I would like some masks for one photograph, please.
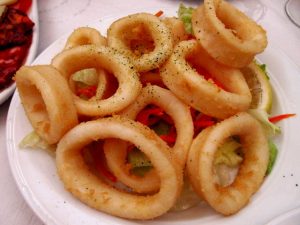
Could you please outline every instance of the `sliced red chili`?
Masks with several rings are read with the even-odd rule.
[[[77,93],[75,93],[79,96],[83,96],[87,98],[90,98],[96,95],[97,86],[93,86],[95,85],[91,86],[89,86],[82,88],[78,88],[77,91]]]
[[[295,116],[297,114],[282,114],[280,115],[274,116],[269,118],[269,121],[273,123],[276,123],[282,120]]]
[[[141,123],[147,126],[149,126],[153,124],[158,121],[160,117],[164,115],[164,111],[160,108],[156,107],[151,107],[153,108],[144,109],[137,115],[136,120]],[[153,117],[154,116],[156,117]]]
[[[215,124],[216,123],[214,118],[212,117],[199,112],[192,108],[191,109],[191,115],[193,120],[194,126],[194,136],[195,136],[204,129]]]
[[[172,126],[169,133],[168,134],[160,135],[160,138],[170,145],[173,146],[176,141],[176,131],[174,126]]]
[[[168,124],[169,128],[169,129],[165,130],[169,133],[164,133],[159,136],[168,144],[168,145],[173,146],[176,140],[176,130],[172,118],[167,114],[160,108],[156,106],[152,105],[149,107],[144,109],[137,115],[136,120],[151,128],[155,130],[155,126],[162,122]]]
[[[213,121],[195,121],[195,123],[194,123],[197,128],[205,128],[213,125],[216,123]]]
[[[156,14],[155,12],[155,16],[160,17],[162,15],[163,15],[164,12],[161,10],[159,10]]]

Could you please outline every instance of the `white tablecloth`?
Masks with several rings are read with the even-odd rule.
[[[115,15],[121,11],[123,15],[126,12],[130,13],[142,11],[150,7],[159,10],[165,10],[179,3],[181,1],[173,0],[128,0],[124,1],[120,0],[111,0],[107,1],[101,0],[82,0],[78,1],[72,0],[40,0],[38,3],[40,28],[38,53],[40,53],[50,44],[66,32],[71,30],[87,21],[99,21],[111,15]],[[269,43],[276,47],[280,48],[293,61],[300,67],[300,29],[290,22],[284,12],[284,6],[285,0],[279,0],[275,1],[269,0],[239,0],[231,1],[263,25],[268,32]],[[10,100],[0,106],[0,142],[2,146],[0,150],[0,225],[38,225],[42,224],[41,220],[34,214],[22,197],[13,179],[9,166],[6,151],[5,134],[6,136],[6,119],[10,101]],[[188,5],[196,5],[198,1],[190,1],[184,3]]]

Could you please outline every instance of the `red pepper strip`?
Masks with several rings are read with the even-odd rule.
[[[194,121],[197,115],[197,112],[200,113],[193,108],[190,108],[191,118],[192,116],[193,121]]]
[[[188,34],[188,38],[186,39],[191,40],[195,40],[196,39],[194,35],[190,34]]]
[[[174,123],[172,119],[168,114],[164,113],[165,114],[161,116],[162,121],[163,120],[170,125],[173,125]]]
[[[144,124],[145,125],[150,127],[152,125],[160,121],[161,120],[163,120],[171,126],[170,130],[168,134],[160,135],[161,139],[168,143],[166,144],[172,145],[175,143],[176,139],[176,130],[173,124],[174,124],[173,120],[171,119],[169,115],[168,115],[160,108],[156,106],[148,109],[145,109],[140,112],[136,118],[136,120]],[[131,150],[129,149],[128,149],[129,151]]]
[[[148,126],[153,124],[153,119],[151,122],[150,120],[150,116],[154,116],[152,115],[159,116],[157,117],[163,116],[164,112],[162,109],[157,107],[157,108],[144,109],[137,115],[136,120],[141,123]],[[157,122],[159,118],[155,121],[156,122]]]
[[[164,135],[160,135],[160,138],[166,142],[168,143],[166,144],[173,145],[176,141],[176,131],[174,126],[172,126],[169,133]]]
[[[284,114],[275,116],[269,118],[269,121],[273,123],[276,123],[284,119],[288,119],[287,118],[295,116],[297,114]]]
[[[195,121],[194,125],[198,128],[205,128],[213,125],[216,123],[213,121]]]
[[[195,136],[202,130],[206,128],[215,124],[215,122],[212,117],[209,116],[196,111],[197,110],[191,109],[191,114],[193,119],[194,127],[194,136]]]
[[[78,88],[77,91],[77,95],[80,96],[82,95],[88,98],[90,98],[96,95],[97,86],[88,86],[84,88]]]
[[[133,150],[135,147],[135,145],[131,144],[133,145],[129,145],[127,148],[127,153],[128,153],[132,151],[133,151]]]
[[[175,143],[176,139],[176,136],[174,135],[169,134],[167,135],[162,135],[159,137],[167,143],[170,144],[170,145]]]
[[[154,14],[156,17],[160,17],[164,12],[161,10],[158,11],[158,12]]]
[[[201,113],[196,117],[195,121],[213,121],[213,117],[206,115],[202,113]]]
[[[100,174],[107,178],[109,180],[116,183],[117,179],[107,168],[104,154],[103,149],[103,144],[100,142],[95,142],[92,144],[92,148],[90,151],[94,161],[96,169],[98,170]]]

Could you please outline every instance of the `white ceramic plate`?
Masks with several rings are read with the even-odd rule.
[[[296,209],[289,211],[288,212],[283,214],[278,217],[277,217],[267,224],[265,225],[299,225],[300,221],[300,208],[296,208]]]
[[[32,41],[26,60],[24,64],[28,65],[31,64],[34,59],[36,55],[38,44],[39,26],[38,13],[37,0],[33,0],[31,8],[28,14],[28,15],[30,18],[35,24],[33,31]],[[0,105],[8,99],[13,93],[15,89],[15,83],[12,83],[11,85],[2,91],[0,93]]]
[[[24,136],[29,133],[32,129],[26,117],[17,91],[12,100],[7,119],[7,147],[10,166],[19,189],[28,203],[38,216],[47,224],[71,225],[82,224],[92,225],[99,224],[140,224],[140,221],[132,221],[114,217],[95,210],[82,203],[65,190],[62,183],[57,175],[54,158],[44,151],[39,150],[19,149],[18,145]],[[198,206],[182,212],[170,212],[154,220],[141,222],[145,224],[196,224],[209,225],[214,224],[235,225],[265,224],[276,216],[299,205],[300,193],[300,145],[298,132],[300,125],[300,117],[295,117],[280,123],[282,134],[275,139],[280,151],[272,174],[268,176],[260,189],[253,197],[248,205],[237,214],[229,217],[224,217],[216,213],[209,207],[203,203]],[[300,113],[300,78],[298,69],[283,53],[279,52],[275,46],[268,46],[264,53],[258,56],[259,60],[268,65],[271,82],[275,91],[274,96],[274,114],[289,113]],[[65,43],[66,35],[48,47],[32,64],[48,64],[52,57],[61,50]],[[116,19],[126,15],[123,15],[96,23],[86,24],[99,29],[105,34],[105,29]]]

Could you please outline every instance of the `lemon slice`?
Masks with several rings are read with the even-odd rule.
[[[243,74],[250,89],[252,96],[252,101],[250,107],[250,109],[262,109],[268,113],[270,113],[272,106],[272,90],[271,85],[269,81],[269,79],[264,69],[255,61],[251,62],[247,67],[240,69]]]

